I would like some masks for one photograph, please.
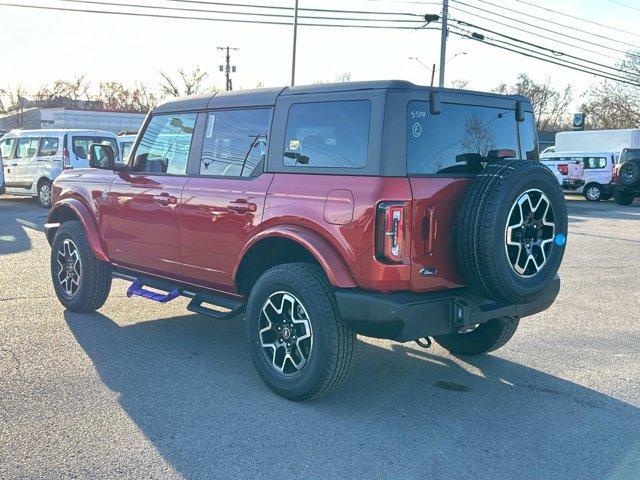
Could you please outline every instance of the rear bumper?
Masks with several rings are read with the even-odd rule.
[[[423,337],[439,335],[455,332],[467,325],[481,324],[495,318],[506,316],[526,317],[545,310],[553,303],[560,289],[560,279],[556,276],[542,294],[532,302],[515,305],[503,304],[487,298],[469,287],[435,292],[423,293],[402,292],[398,293],[381,293],[369,292],[356,289],[336,289],[336,297],[341,316],[355,332],[372,337],[390,339],[402,342],[414,340]]]

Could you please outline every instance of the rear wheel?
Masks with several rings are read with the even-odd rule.
[[[448,351],[454,354],[467,355],[477,355],[490,352],[499,348],[506,344],[516,332],[519,322],[518,317],[503,317],[490,320],[469,331],[453,333],[434,337],[435,341]]]
[[[591,183],[584,187],[583,193],[586,200],[589,201],[596,202],[605,198],[603,194],[602,189],[599,184]]]
[[[252,361],[264,382],[277,394],[294,401],[305,401],[323,396],[338,387],[347,376],[351,362],[355,335],[341,317],[335,300],[335,296],[323,272],[318,266],[305,263],[294,263],[272,267],[260,277],[252,290],[248,301],[246,315],[246,328]]]
[[[44,179],[39,182],[38,187],[37,198],[40,205],[44,208],[51,208],[52,186],[51,181]]]
[[[634,196],[633,195],[623,191],[615,191],[613,195],[616,204],[626,206],[630,205],[634,200]]]
[[[78,221],[70,221],[62,224],[56,233],[52,244],[51,255],[51,276],[56,294],[61,303],[69,310],[77,312],[84,312],[95,311],[105,303],[111,287],[112,274],[110,265],[97,259],[91,249],[82,226]]]

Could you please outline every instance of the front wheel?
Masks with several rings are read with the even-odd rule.
[[[520,320],[516,317],[503,317],[494,319],[479,325],[474,329],[466,333],[460,332],[450,334],[435,336],[434,340],[445,349],[454,354],[467,355],[477,355],[490,352],[504,346],[514,335]]]
[[[38,186],[37,198],[40,205],[44,208],[51,208],[52,192],[52,183],[48,180],[42,180]]]
[[[270,269],[259,278],[249,297],[246,313],[246,331],[252,360],[261,378],[277,394],[293,401],[305,401],[323,396],[335,389],[345,380],[351,364],[355,335],[341,317],[336,303],[335,296],[323,272],[318,266],[305,263],[294,263],[276,266]]]
[[[62,224],[56,233],[52,244],[51,255],[51,276],[56,294],[60,302],[69,310],[76,312],[88,312],[97,310],[105,303],[111,287],[112,273],[109,264],[98,260],[91,249],[82,226],[78,221],[70,221]]]
[[[603,195],[602,188],[597,184],[593,183],[588,185],[583,189],[584,196],[587,201],[595,202],[599,201],[603,199]]]

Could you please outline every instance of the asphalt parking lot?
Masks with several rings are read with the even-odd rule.
[[[0,197],[0,479],[132,478],[368,478],[503,479],[640,479],[640,203],[624,208],[611,202],[590,204],[576,198],[569,201],[570,228],[567,252],[561,271],[563,286],[558,300],[547,312],[525,319],[512,341],[496,353],[476,358],[455,358],[437,346],[425,351],[416,345],[360,338],[350,378],[334,395],[314,403],[294,404],[274,395],[262,384],[249,359],[241,319],[218,321],[187,312],[183,298],[163,306],[142,299],[125,297],[126,283],[117,280],[107,303],[97,314],[66,313],[57,301],[49,280],[49,248],[41,230],[46,214],[34,200]]]

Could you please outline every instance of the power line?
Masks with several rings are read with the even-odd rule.
[[[260,17],[289,18],[293,19],[293,15],[269,13],[243,12],[220,10],[159,6],[152,6],[140,4],[124,4],[105,1],[83,0],[56,0],[62,2],[86,4],[114,7],[137,8],[152,10],[177,11],[182,11],[196,13],[225,14]],[[368,19],[352,17],[337,17],[315,16],[299,16],[299,18],[303,18],[311,20],[325,20],[354,21],[383,22],[424,24],[424,20],[392,19]]]
[[[200,4],[221,6],[242,7],[260,9],[283,10],[294,11],[293,7],[279,5],[275,6],[262,5],[239,3],[219,2],[207,0],[167,0],[178,3],[195,3]],[[374,11],[346,10],[325,9],[311,8],[306,8],[298,7],[299,11],[330,13],[345,13],[379,15],[407,15],[417,17],[422,17],[422,15],[413,13],[402,12]]]
[[[640,11],[640,8],[632,6],[616,0],[607,0],[610,2],[627,8],[635,10]]]
[[[622,50],[602,45],[583,38],[573,36],[537,25],[523,21],[523,20],[515,18],[498,13],[459,1],[460,0],[451,0],[458,4],[459,4],[506,19],[520,23],[541,30],[558,35],[559,35],[602,48],[626,54],[627,50]],[[475,13],[465,12],[473,15]],[[568,26],[565,28],[573,28]]]
[[[497,4],[491,2],[487,0],[482,0],[482,3],[505,10],[521,15],[562,27],[567,28],[596,37],[609,41],[615,42],[635,48],[640,49],[640,46],[639,46],[616,40],[606,36],[561,23],[548,19],[540,17],[530,14],[521,12],[521,11]],[[478,8],[477,6],[472,8]],[[516,19],[514,20],[521,21]],[[458,0],[451,0],[456,1]]]
[[[551,59],[562,63],[557,63],[555,64],[566,66],[579,67],[584,69],[588,69],[589,73],[618,81],[629,81],[629,77],[624,77],[617,74],[608,72],[584,65],[543,53],[530,48],[525,47],[502,40],[478,35],[459,28],[460,27],[454,27],[470,35],[471,38],[483,41],[488,40],[512,47],[517,48],[518,53],[529,52],[541,56],[539,57],[533,57],[540,59]],[[491,44],[500,48],[501,45]]]
[[[575,66],[571,64],[564,63],[539,56],[501,45],[495,44],[484,39],[471,35],[453,30],[450,32],[461,37],[477,41],[483,44],[491,46],[518,54],[526,57],[535,59],[560,66],[573,70],[578,71],[599,77],[635,86],[640,86],[640,83],[635,83],[629,80],[618,78],[611,75],[599,74],[580,66]]]
[[[600,52],[587,48],[584,46],[578,45],[544,35],[533,31],[510,25],[498,20],[484,16],[478,13],[469,11],[456,6],[449,7],[458,11],[502,26],[511,29],[518,30],[518,32],[525,33],[557,43],[579,49],[586,52],[592,53],[599,56],[603,56],[618,61],[622,60],[619,57]],[[600,47],[606,49],[609,47]]]
[[[292,22],[284,22],[260,20],[228,19],[172,15],[164,15],[149,13],[142,13],[102,10],[94,10],[75,8],[54,7],[48,6],[18,4],[1,2],[0,6],[51,11],[101,14],[149,18],[168,19],[195,20],[203,21],[268,25],[274,25],[291,26]],[[347,24],[314,23],[298,23],[299,26],[339,28],[357,28],[380,29],[411,30],[440,30],[432,27],[418,26],[414,27],[408,26],[379,25]]]
[[[549,12],[561,15],[570,18],[615,31],[624,33],[635,36],[640,37],[640,34],[626,30],[604,24],[580,17],[557,10],[546,7],[524,0],[513,0],[515,1],[527,5]]]
[[[451,19],[453,21],[461,25],[467,26],[491,33],[510,40],[531,46],[538,49],[547,51],[557,57],[564,56],[583,62],[592,64],[601,67],[609,69],[630,75],[638,75],[635,73],[616,67],[604,64],[580,57],[563,52],[534,43],[530,42],[514,37],[461,20]],[[499,41],[501,40],[494,39],[494,41]]]

